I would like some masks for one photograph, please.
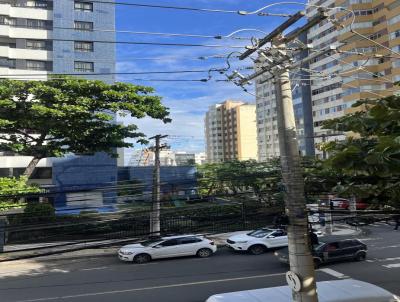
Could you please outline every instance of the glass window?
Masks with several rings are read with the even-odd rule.
[[[75,51],[86,52],[93,52],[94,47],[93,46],[93,42],[77,41],[75,41],[75,47],[74,45]]]
[[[83,11],[88,12],[92,12],[93,10],[93,3],[90,2],[76,1],[75,0],[74,5],[75,10]]]
[[[180,241],[180,244],[190,244],[197,243],[203,241],[199,238],[193,237],[188,237],[186,238],[182,238],[178,241]]]
[[[79,21],[75,21],[74,23],[74,27],[76,30],[89,31],[93,30],[93,22]]]
[[[74,68],[75,72],[93,72],[94,70],[94,63],[92,62],[88,62],[76,61],[74,64]]]
[[[269,229],[258,229],[260,230],[256,230],[249,233],[247,235],[258,238],[262,238],[271,233],[272,233],[273,230]]]
[[[52,177],[52,168],[50,167],[42,167],[40,168],[36,168],[33,173],[31,177],[33,179],[51,179]]]
[[[33,28],[46,29],[47,27],[46,20],[32,19],[27,19],[27,27],[29,28]]]
[[[42,40],[27,40],[26,43],[26,48],[28,49],[32,49],[45,50],[46,48],[46,41]]]
[[[29,70],[46,70],[46,62],[44,61],[35,61],[27,60],[26,63],[26,68]]]
[[[174,246],[179,244],[179,243],[177,239],[170,239],[172,240],[168,240],[161,243],[160,246],[166,247],[169,246]]]
[[[151,245],[154,244],[161,242],[161,239],[155,239],[153,240],[149,240],[139,243],[142,245],[146,247]]]

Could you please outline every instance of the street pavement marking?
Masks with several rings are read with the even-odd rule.
[[[377,258],[366,260],[368,262],[379,262],[394,261],[400,260],[400,257],[394,257],[390,258]]]
[[[105,267],[100,267],[90,268],[82,269],[82,271],[89,271],[96,270],[100,270],[108,268],[107,266],[103,266]]]
[[[384,267],[389,268],[400,268],[400,263],[397,263],[393,264],[383,265]]]
[[[400,245],[393,245],[389,246],[380,247],[374,248],[369,250],[380,250],[390,248],[399,248],[400,246]]]
[[[325,273],[335,277],[338,278],[342,279],[346,278],[350,278],[350,277],[343,274],[339,272],[329,268],[323,268],[318,270],[321,271]]]
[[[79,298],[95,296],[115,294],[152,290],[159,289],[172,288],[188,286],[210,284],[215,283],[226,282],[255,279],[272,277],[277,276],[282,276],[287,273],[276,273],[274,274],[255,275],[253,276],[243,277],[224,279],[213,280],[185,283],[174,284],[149,287],[137,288],[122,290],[108,291],[93,293],[78,294],[74,295],[53,297],[42,298],[16,301],[17,302],[29,302],[48,301],[55,300]]]

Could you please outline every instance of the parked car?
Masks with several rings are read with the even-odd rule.
[[[347,239],[343,240],[334,241],[326,242],[322,242],[318,245],[313,247],[313,255],[315,266],[318,267],[322,264],[332,262],[350,260],[361,261],[366,259],[367,253],[367,246],[363,243],[356,239]],[[289,263],[288,249],[282,249],[274,253],[282,263],[290,264]]]
[[[141,264],[155,259],[186,256],[197,256],[203,258],[211,256],[212,254],[216,252],[217,248],[214,242],[203,236],[191,235],[182,235],[180,236],[163,237],[146,241],[140,243],[123,246],[118,252],[119,259],[123,261],[134,262]]]
[[[337,207],[340,209],[349,210],[350,208],[350,201],[348,200],[341,200],[343,201],[339,201]],[[365,210],[367,207],[368,209],[369,204],[366,203],[361,200],[356,200],[356,210]]]
[[[285,230],[279,229],[262,228],[262,229],[255,230],[246,234],[240,234],[232,236],[226,241],[228,246],[233,249],[237,251],[247,251],[254,255],[258,255],[263,253],[271,248],[284,247],[288,245],[288,239],[287,234]]]
[[[352,279],[347,279],[345,280],[340,280],[317,282],[318,296],[320,302],[400,302],[400,298],[386,290],[375,285],[365,282]],[[283,302],[292,301],[292,290],[287,286],[280,286],[278,287],[264,288],[251,290],[217,294],[210,297],[205,302],[255,302],[264,301]]]

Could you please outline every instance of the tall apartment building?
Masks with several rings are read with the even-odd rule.
[[[263,161],[280,155],[277,119],[276,96],[276,87],[272,80],[265,81],[271,75],[267,73],[257,78],[256,82],[257,130],[258,152],[258,160]],[[302,70],[300,82],[294,78],[299,76],[292,77],[292,90],[293,106],[297,130],[297,137],[299,145],[299,150],[302,155],[314,156],[314,146],[312,116],[311,93],[308,79],[308,73]],[[295,55],[298,60],[308,57],[308,50],[297,51]],[[298,38],[304,44],[307,40],[305,33]],[[303,64],[302,67],[308,70],[308,64]],[[256,68],[263,65],[265,63],[257,63]]]
[[[210,163],[221,162],[235,159],[240,160],[257,159],[256,118],[256,106],[252,104],[248,104],[238,101],[227,100],[223,103],[210,106],[205,118],[205,134],[207,161]]]
[[[99,79],[110,83],[114,82],[115,62],[115,32],[115,7],[107,0],[105,4],[100,1],[46,0],[0,0],[0,77],[24,80],[34,79],[45,80],[49,74],[80,74],[89,79]],[[87,189],[94,188],[116,180],[117,171],[116,160],[111,158],[104,154],[98,154],[94,156],[69,156],[58,159],[47,159],[40,162],[36,173],[33,178],[35,182],[57,187],[57,190],[70,190],[83,187]],[[0,152],[0,176],[19,176],[30,161],[30,157],[12,156]],[[62,204],[71,197],[67,194],[59,200]]]
[[[387,57],[393,55],[389,51],[373,42],[377,42],[396,51],[400,51],[400,0],[310,0],[309,4],[327,7],[344,7],[354,12],[355,18],[352,28],[373,41],[369,41],[350,31],[350,25],[353,21],[353,15],[348,11],[331,10],[329,14],[334,16],[342,26],[337,26],[326,20],[310,29],[308,36],[309,42],[313,44],[315,50],[321,50],[331,45],[338,46],[342,53],[318,56],[310,65],[311,69],[330,75],[329,79],[325,78],[320,80],[316,79],[312,81],[312,94],[314,129],[317,144],[326,138],[326,140],[343,139],[343,135],[321,129],[322,121],[342,116],[355,110],[351,106],[358,100],[366,98],[377,98],[394,94],[399,89],[393,86],[393,82],[400,80],[400,64],[397,59]],[[313,7],[308,7],[306,16],[311,17],[318,11]],[[383,57],[373,57],[377,54]]]

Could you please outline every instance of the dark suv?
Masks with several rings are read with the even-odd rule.
[[[367,246],[358,240],[354,239],[348,239],[344,240],[339,240],[326,242],[322,242],[318,245],[314,246],[313,253],[314,262],[316,267],[317,267],[324,263],[334,262],[339,261],[350,260],[361,261],[366,259],[367,251]],[[289,263],[288,254],[288,248],[279,250],[274,253],[279,259],[280,261],[285,263]]]

